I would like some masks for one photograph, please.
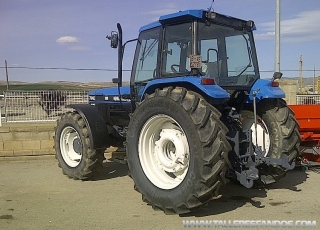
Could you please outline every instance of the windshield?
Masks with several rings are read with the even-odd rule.
[[[150,30],[140,34],[137,45],[136,52],[135,62],[133,66],[133,78],[136,83],[141,82],[145,82],[152,79],[156,77],[157,60],[158,56],[159,36],[159,28]]]

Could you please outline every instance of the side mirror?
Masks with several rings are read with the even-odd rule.
[[[108,38],[111,42],[111,47],[113,48],[117,48],[118,46],[118,40],[119,42],[118,33],[116,31],[112,31],[110,36],[107,36],[107,40]]]
[[[113,78],[112,81],[112,83],[119,84],[120,82],[119,78]]]
[[[273,76],[272,81],[277,80],[275,79],[280,79],[281,78],[283,74],[280,72],[275,72]]]

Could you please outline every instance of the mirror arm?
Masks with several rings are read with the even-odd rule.
[[[118,39],[119,43],[118,48],[118,80],[117,84],[118,82],[118,87],[122,87],[122,66],[123,52],[122,35],[122,29],[120,23],[117,23],[118,35]]]

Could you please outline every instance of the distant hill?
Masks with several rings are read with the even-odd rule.
[[[303,84],[304,86],[311,85],[309,86],[313,85],[313,81],[316,81],[314,82],[316,86],[317,85],[317,81],[318,79],[316,76],[315,80],[313,77],[308,77],[310,78],[303,78]],[[289,78],[284,77],[280,79],[285,80],[297,80],[299,83],[299,77]]]
[[[10,81],[9,84],[9,90],[70,90],[79,91],[96,89],[108,87],[115,87],[118,85],[113,83],[107,82],[91,82],[87,83],[75,82],[60,81],[56,82],[51,81],[47,81],[36,83],[31,83],[15,81]],[[0,93],[7,90],[6,89],[6,82],[4,81],[0,81]],[[123,85],[128,85],[129,83],[124,81]]]

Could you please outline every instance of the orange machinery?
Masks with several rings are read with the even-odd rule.
[[[305,104],[301,105],[288,105],[293,110],[295,114],[295,118],[296,118],[300,126],[299,130],[302,141],[300,146],[301,152],[304,159],[311,161],[320,163],[320,105],[312,104]]]

